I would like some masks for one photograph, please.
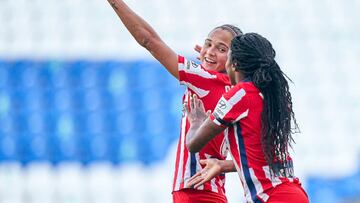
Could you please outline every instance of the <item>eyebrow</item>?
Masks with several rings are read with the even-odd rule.
[[[229,48],[225,43],[221,42],[218,43],[223,46],[225,46],[228,50]],[[204,41],[208,41],[212,42],[212,40],[208,38]]]

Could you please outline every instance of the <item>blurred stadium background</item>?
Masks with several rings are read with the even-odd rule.
[[[105,0],[0,0],[0,203],[52,202],[65,203],[103,202],[142,203],[158,203],[171,202],[171,191],[176,143],[179,135],[180,101],[184,89],[144,50],[136,44]],[[313,203],[323,203],[360,202],[360,86],[359,82],[360,48],[360,0],[348,0],[341,1],[331,0],[258,0],[178,0],[127,0],[128,4],[155,28],[163,39],[180,54],[193,58],[197,55],[192,48],[195,44],[202,44],[204,37],[213,27],[225,23],[236,24],[246,32],[259,32],[272,42],[278,54],[277,58],[283,69],[293,80],[295,84],[291,86],[296,114],[302,133],[296,135],[297,143],[294,148],[295,172],[301,179]],[[243,202],[241,186],[236,175],[229,174],[226,185],[229,203]]]

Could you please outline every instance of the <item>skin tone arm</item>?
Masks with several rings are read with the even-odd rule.
[[[200,151],[210,140],[223,131],[226,127],[219,126],[214,123],[208,117],[210,112],[205,113],[205,110],[202,102],[194,95],[190,97],[190,102],[188,108],[186,108],[186,112],[191,126],[186,136],[186,145],[189,151],[193,153]],[[193,176],[191,178],[185,187],[190,187],[194,186],[196,188],[223,172],[232,172],[236,171],[233,161],[229,160],[220,160],[212,158],[204,160],[200,160],[200,164],[206,165],[204,168]]]
[[[178,55],[169,47],[164,43],[152,27],[139,16],[134,12],[121,0],[108,0],[108,1],[122,22],[134,38],[140,45],[148,50],[174,77],[178,79]]]

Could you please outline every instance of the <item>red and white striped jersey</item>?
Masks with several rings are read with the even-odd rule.
[[[230,82],[228,77],[226,74],[204,69],[202,66],[181,56],[178,56],[178,61],[179,79],[180,83],[186,86],[186,91],[183,97],[183,105],[187,105],[188,98],[186,93],[189,91],[196,94],[203,103],[206,111],[210,110],[213,111],[219,99],[230,87]],[[181,122],[180,138],[178,143],[175,166],[175,171],[173,185],[173,191],[177,191],[183,189],[190,177],[202,169],[199,160],[209,158],[211,157],[223,160],[225,159],[227,150],[223,133],[219,135],[205,146],[199,153],[190,153],[186,147],[186,135],[189,129],[189,123],[185,114],[183,116]],[[225,175],[221,174],[197,189],[204,190],[215,192],[220,194],[224,194]]]
[[[263,97],[259,90],[249,80],[244,80],[236,85],[221,97],[214,111],[210,117],[217,125],[224,126],[228,126],[224,132],[226,141],[229,146],[230,153],[233,159],[239,176],[243,186],[247,202],[267,202],[273,188],[278,185],[285,182],[294,182],[300,184],[298,178],[286,178],[277,176],[271,173],[263,152],[261,142],[261,116],[263,108]],[[291,157],[288,162],[292,165]]]

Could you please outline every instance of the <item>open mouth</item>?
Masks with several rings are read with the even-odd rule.
[[[212,64],[216,64],[216,61],[210,59],[205,57],[205,59],[204,57],[205,62]]]

